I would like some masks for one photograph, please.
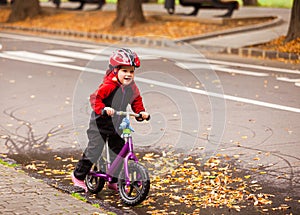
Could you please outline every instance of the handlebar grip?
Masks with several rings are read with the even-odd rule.
[[[147,121],[149,121],[151,118],[150,113],[148,117],[146,120]]]
[[[143,119],[141,114],[137,114],[140,116],[136,117],[135,117],[138,122],[141,122],[145,119]]]
[[[151,117],[150,118],[150,113],[148,117],[149,118],[144,119],[142,118],[142,114],[138,114],[140,115],[137,117],[136,116],[136,120],[140,122],[145,120],[148,121],[149,121]]]

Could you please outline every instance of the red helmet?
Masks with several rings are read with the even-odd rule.
[[[110,65],[114,68],[121,66],[131,66],[138,67],[140,66],[140,62],[139,58],[136,53],[129,49],[121,48],[122,49],[117,49],[111,56],[109,62]]]

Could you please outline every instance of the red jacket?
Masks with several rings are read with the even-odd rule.
[[[128,86],[123,87],[116,77],[112,71],[108,76],[105,76],[103,82],[99,87],[94,93],[90,95],[90,103],[93,110],[98,114],[100,114],[104,107],[111,107],[118,111],[120,110],[125,111],[128,104],[130,104],[132,109],[135,113],[139,113],[145,110],[141,96],[138,88],[134,81]]]
[[[139,113],[145,110],[142,99],[138,88],[134,82],[127,86],[123,86],[117,79],[112,71],[109,75],[105,76],[103,82],[99,87],[94,93],[90,95],[90,103],[92,108],[96,114],[96,122],[99,130],[103,133],[113,133],[119,129],[117,129],[120,123],[120,117],[116,117],[104,116],[101,115],[102,111],[105,107],[111,107],[117,111],[125,111],[129,103],[132,109],[135,113]]]

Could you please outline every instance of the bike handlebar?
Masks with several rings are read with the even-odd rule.
[[[141,114],[133,113],[135,112],[121,111],[115,111],[115,115],[124,116],[132,116],[136,117],[137,121],[142,121],[145,119],[143,119]],[[107,116],[107,113],[105,109],[102,110],[102,115]],[[150,114],[149,117],[146,119],[147,121],[150,120]]]
[[[117,111],[116,110],[115,115],[124,116],[128,116],[141,117],[141,114],[137,114],[133,112],[121,111]]]

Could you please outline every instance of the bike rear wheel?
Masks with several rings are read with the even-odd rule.
[[[85,179],[85,183],[88,189],[88,191],[94,194],[96,194],[102,190],[105,184],[105,180],[102,178],[93,176],[88,174]],[[94,165],[92,168],[93,171],[96,172],[98,171],[97,165]]]
[[[150,181],[148,173],[146,168],[140,164],[136,163],[130,163],[128,166],[129,176],[130,180],[130,184],[128,187],[126,184],[124,171],[121,171],[119,178],[118,185],[118,189],[122,202],[126,204],[127,205],[133,206],[138,204],[142,202],[147,196],[149,192],[150,186]]]

